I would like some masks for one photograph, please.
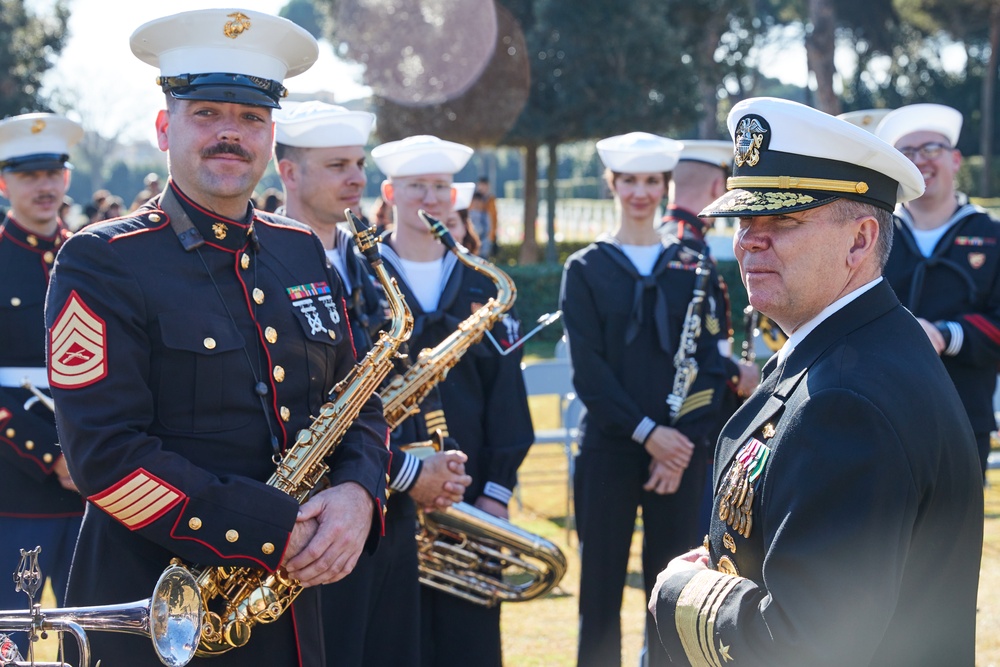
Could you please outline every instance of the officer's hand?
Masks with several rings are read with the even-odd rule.
[[[740,375],[739,383],[736,388],[738,396],[743,397],[750,396],[759,384],[760,380],[760,371],[756,364],[742,360],[738,362]]]
[[[465,489],[472,481],[471,476],[465,474],[465,463],[468,457],[464,452],[452,450],[450,451],[436,452],[427,458],[423,459],[420,473],[408,493],[418,505],[427,511],[442,509],[462,500]]]
[[[923,318],[917,318],[917,319],[933,346],[938,355],[941,355],[946,347],[944,338],[942,334],[934,324]]]
[[[310,586],[338,581],[350,573],[354,569],[371,528],[374,502],[366,490],[357,483],[347,482],[322,491],[301,506],[286,553],[285,568],[290,576],[299,580],[302,585]],[[310,537],[311,522],[315,522],[315,529]],[[305,546],[293,551],[304,542]]]
[[[509,520],[509,511],[506,505],[494,499],[484,496],[479,496],[474,503],[475,507],[491,515],[505,520]]]
[[[57,477],[59,482],[62,487],[68,490],[79,493],[79,490],[73,481],[68,470],[68,467],[64,456],[60,455],[53,466],[53,472]]]
[[[648,481],[644,484],[643,489],[649,491],[662,495],[674,494],[678,490],[683,474],[683,470],[675,470],[654,459],[649,465],[650,475]]]
[[[695,446],[686,436],[676,429],[660,425],[654,428],[644,444],[646,450],[652,458],[665,464],[674,470],[683,471],[689,463]]]
[[[652,590],[647,606],[652,615],[656,620],[656,604],[659,598],[660,591],[666,580],[674,574],[686,571],[707,569],[710,563],[708,551],[703,547],[699,547],[676,557],[669,562],[667,568],[660,572]]]

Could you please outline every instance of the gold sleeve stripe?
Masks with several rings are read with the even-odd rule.
[[[185,497],[175,488],[142,469],[139,469],[115,485],[101,493],[88,498],[97,506],[132,530],[143,527],[161,517]]]
[[[678,598],[675,613],[675,625],[679,638],[692,667],[721,667],[723,659],[732,660],[727,653],[720,657],[714,642],[714,626],[718,611],[732,590],[742,579],[710,570],[704,570],[695,575],[682,590]]]
[[[710,404],[714,393],[714,389],[708,389],[688,395],[675,418],[679,418],[686,414],[695,410],[706,406]]]

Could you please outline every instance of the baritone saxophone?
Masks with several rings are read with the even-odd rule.
[[[554,543],[461,501],[447,509],[427,512],[418,509],[421,530],[417,536],[419,579],[423,585],[440,590],[478,605],[491,607],[502,601],[525,601],[541,596],[557,585],[567,570],[566,557]],[[490,278],[496,286],[498,294],[460,324],[456,330],[435,347],[422,350],[406,373],[393,379],[381,394],[386,419],[392,429],[419,410],[419,404],[459,361],[512,306],[516,297],[516,286],[507,274],[489,262],[474,255],[455,241],[441,222],[420,211],[419,215],[443,244],[465,265]],[[431,451],[425,448],[412,453],[428,455]]]
[[[389,277],[380,257],[373,232],[348,209],[345,213],[353,225],[356,243],[372,267],[386,294],[392,313],[390,327],[384,331],[368,353],[331,392],[332,400],[323,405],[318,416],[308,428],[300,431],[296,440],[281,459],[267,484],[283,491],[303,503],[308,499],[329,469],[324,460],[332,453],[365,404],[391,370],[399,346],[408,339],[413,325],[412,315],[395,281]],[[256,623],[271,623],[287,611],[303,588],[281,568],[272,573],[249,567],[214,566],[201,569],[196,578],[205,610],[204,623],[197,655],[201,657],[215,656],[246,644]]]

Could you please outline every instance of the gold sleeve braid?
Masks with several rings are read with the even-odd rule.
[[[730,662],[734,660],[729,651],[729,647],[720,640],[717,647],[714,642],[714,628],[718,612],[731,592],[743,578],[724,574],[710,569],[698,573],[684,586],[678,598],[675,613],[675,626],[681,643],[692,667],[722,667],[723,662]]]
[[[441,432],[442,437],[449,437],[448,429],[444,412],[443,410],[436,410],[425,413],[425,422],[428,434],[433,434],[437,431]]]

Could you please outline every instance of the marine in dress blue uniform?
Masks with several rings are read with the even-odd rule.
[[[56,254],[71,234],[57,213],[69,182],[68,152],[84,133],[79,124],[53,113],[26,114],[0,121],[0,191],[12,201],[12,208],[0,224],[0,462],[4,470],[4,492],[0,496],[0,531],[4,546],[0,559],[0,574],[14,573],[20,559],[20,550],[41,546],[40,563],[43,575],[50,577],[57,602],[62,603],[84,502],[69,480],[56,432],[54,414],[22,384],[27,380],[38,392],[46,392],[44,311],[45,295]],[[26,608],[27,596],[17,592],[9,579],[0,588],[0,609],[13,610]]]
[[[922,197],[896,208],[895,242],[884,274],[904,306],[923,322],[959,394],[976,435],[981,467],[985,476],[990,448],[990,433],[997,428],[993,404],[1000,356],[1000,222],[955,190],[954,177],[962,159],[956,148],[963,120],[959,111],[942,105],[920,104],[900,108],[887,115],[878,126],[878,135],[905,153],[927,175],[928,189]]]
[[[697,665],[974,665],[976,605],[982,538],[983,503],[974,438],[958,396],[922,330],[880,274],[889,252],[894,204],[916,198],[924,188],[920,173],[900,152],[863,130],[798,103],[757,97],[735,105],[728,119],[737,165],[727,193],[702,213],[741,217],[734,245],[751,302],[790,334],[786,345],[766,364],[762,384],[726,425],[716,451],[715,512],[705,546],[675,559],[660,576],[650,602],[662,642],[675,663]]]
[[[373,148],[372,157],[388,179],[382,185],[383,198],[394,206],[394,230],[383,236],[383,258],[390,273],[398,280],[416,320],[409,344],[412,351],[434,346],[456,330],[456,326],[498,293],[491,279],[464,266],[434,238],[426,224],[416,215],[419,209],[442,221],[454,206],[453,176],[472,156],[471,148],[429,136],[415,136]],[[507,506],[517,479],[517,470],[534,438],[520,362],[520,349],[503,356],[486,338],[469,350],[438,387],[449,433],[468,458],[464,469],[472,478],[463,500],[493,515],[507,518]],[[487,667],[501,665],[500,605],[485,608],[424,586],[421,590],[421,665],[428,667],[475,664]],[[520,323],[512,310],[489,333],[503,350],[510,347],[520,336]]]
[[[160,147],[170,151],[171,177],[165,192],[131,216],[86,228],[63,245],[54,271],[46,308],[50,381],[56,401],[58,426],[70,468],[88,504],[70,578],[68,602],[75,605],[109,604],[147,597],[159,573],[173,557],[198,566],[228,565],[273,571],[281,565],[304,584],[322,583],[351,568],[364,542],[373,550],[380,535],[388,456],[381,404],[374,393],[327,462],[329,487],[302,504],[266,482],[299,430],[309,426],[332,388],[355,364],[342,284],[329,265],[318,238],[304,224],[254,210],[248,199],[269,158],[272,140],[269,108],[276,107],[284,89],[280,80],[304,70],[316,59],[317,46],[307,32],[285,20],[250,11],[204,10],[175,15],[143,25],[131,36],[133,52],[159,68],[168,108],[156,118]],[[319,588],[308,584],[287,613],[271,624],[255,626],[247,646],[204,661],[214,665],[266,664],[323,667]],[[158,665],[145,638],[92,632],[92,652],[107,665]],[[329,566],[325,558],[335,548],[343,549]],[[316,547],[322,555],[314,560],[303,549]],[[223,72],[191,70],[212,64]]]

